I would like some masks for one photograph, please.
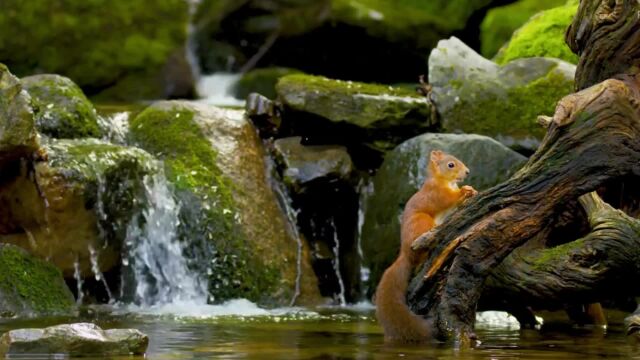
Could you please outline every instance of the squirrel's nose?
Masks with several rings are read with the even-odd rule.
[[[466,175],[469,175],[470,174],[470,170],[468,169],[466,169],[465,172]]]

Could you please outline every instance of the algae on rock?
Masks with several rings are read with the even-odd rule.
[[[481,25],[481,52],[484,57],[491,58],[499,51],[501,47],[507,43],[515,31],[528,21],[530,17],[544,10],[566,4],[566,0],[520,0],[510,4],[490,9],[487,13]]]
[[[65,283],[61,273],[56,267],[46,261],[35,258],[24,250],[13,245],[0,243],[0,318],[5,317],[62,314],[68,314],[74,305],[73,296]]]
[[[362,248],[364,255],[364,265],[370,269],[369,288],[373,291],[382,273],[397,255],[400,243],[400,218],[406,202],[422,185],[427,174],[429,155],[432,150],[438,149],[454,155],[469,167],[471,175],[463,182],[481,191],[506,180],[526,162],[526,158],[488,137],[478,135],[450,134],[425,134],[406,141],[388,154],[373,180],[373,192],[364,201],[364,222],[361,230]]]
[[[442,129],[447,132],[475,133],[490,136],[510,147],[528,153],[534,152],[546,131],[536,123],[537,115],[552,114],[558,101],[573,91],[573,81],[575,66],[556,59],[544,58],[533,58],[519,59],[501,66],[482,57],[456,38],[441,41],[431,54],[429,62],[429,81],[433,86],[433,98],[439,113]]]
[[[21,79],[24,89],[31,95],[32,105],[34,109],[37,129],[42,134],[55,138],[76,138],[91,137],[100,138],[102,134],[98,122],[96,111],[92,104],[86,97],[80,88],[70,79],[62,76],[51,74],[45,74],[26,77]]]
[[[132,141],[164,160],[167,177],[174,185],[181,203],[181,225],[179,230],[182,240],[188,243],[187,247],[200,261],[209,278],[210,300],[217,302],[229,299],[242,297],[263,303],[287,304],[294,295],[296,272],[296,242],[288,232],[285,218],[268,181],[262,145],[253,127],[244,117],[242,111],[226,110],[197,103],[174,101],[153,104],[137,116],[131,123],[130,133]],[[309,264],[308,251],[304,250],[302,260],[302,291],[298,304],[311,304],[319,301],[316,280]]]
[[[288,107],[294,110],[320,116],[333,122],[343,122],[363,128],[382,129],[398,126],[409,126],[424,129],[432,125],[431,110],[425,98],[414,92],[396,87],[330,79],[323,77],[297,74],[283,77],[277,84],[276,90],[280,100]]]
[[[143,190],[143,176],[157,172],[157,161],[147,153],[139,149],[114,145],[96,140],[58,140],[52,139],[42,146],[49,160],[36,162],[32,169],[22,164],[14,164],[12,168],[4,168],[5,174],[13,174],[0,188],[0,242],[10,243],[23,247],[38,257],[48,259],[68,277],[74,276],[76,262],[81,276],[93,275],[91,251],[96,251],[98,269],[104,273],[119,264],[122,243],[126,236],[126,228],[133,214],[139,210],[136,200]]]
[[[505,64],[516,59],[534,57],[551,57],[560,59],[575,64],[578,62],[578,56],[574,54],[565,42],[565,34],[567,29],[573,20],[578,8],[578,3],[574,1],[570,1],[565,5],[544,11],[536,15],[514,33],[510,40],[498,53],[495,58],[495,61],[500,64]]]

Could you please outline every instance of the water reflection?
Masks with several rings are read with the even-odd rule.
[[[449,344],[443,344],[392,346],[384,344],[382,332],[375,322],[371,309],[363,308],[346,312],[333,309],[320,309],[316,311],[293,309],[288,312],[272,312],[268,315],[199,317],[158,315],[127,313],[121,309],[114,311],[104,307],[87,310],[78,318],[43,319],[22,321],[6,320],[0,323],[0,331],[22,327],[39,327],[73,321],[94,321],[103,328],[129,327],[138,328],[149,335],[151,340],[147,359],[208,359],[212,358],[231,359],[506,359],[553,359],[640,358],[640,353],[636,344],[626,338],[621,322],[614,322],[606,331],[593,327],[573,327],[565,323],[547,324],[539,330],[521,330],[507,326],[501,328],[494,323],[487,326],[478,322],[477,331],[482,343],[474,349],[456,350]]]

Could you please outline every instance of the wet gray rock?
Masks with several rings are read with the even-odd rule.
[[[546,132],[536,123],[537,115],[553,114],[557,101],[572,92],[575,66],[557,59],[545,58],[532,58],[518,59],[501,66],[483,57],[456,38],[440,41],[429,58],[429,82],[433,87],[433,99],[441,116],[441,124],[445,132],[466,133],[473,133],[491,136],[509,147],[527,152],[534,152]]]
[[[9,72],[8,68],[4,65],[0,63],[0,162],[25,156],[37,150],[39,146],[35,126],[34,115],[30,105],[31,100],[29,94],[23,90],[20,81]]]
[[[61,355],[74,357],[144,355],[149,343],[148,336],[135,329],[121,329],[103,330],[94,324],[88,323],[76,323],[59,325],[41,329],[21,329],[9,331],[0,337],[0,354],[7,356],[40,355],[46,354],[53,355]]]
[[[526,158],[487,136],[456,134],[425,134],[406,141],[387,155],[382,166],[374,177],[372,188],[364,203],[364,221],[361,231],[362,247],[365,265],[371,270],[369,288],[373,290],[384,270],[396,257],[400,242],[400,218],[406,202],[421,186],[426,176],[429,155],[432,150],[439,149],[456,156],[468,166],[471,172],[463,184],[468,184],[481,191],[506,180],[526,162]]]
[[[279,139],[274,142],[274,151],[278,162],[284,168],[283,173],[283,177],[286,183],[293,188],[298,188],[316,179],[326,178],[348,180],[353,170],[353,164],[345,146],[333,145],[316,145],[306,146],[301,144],[301,137],[291,137],[287,138]]]

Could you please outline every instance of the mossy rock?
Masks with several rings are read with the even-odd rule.
[[[46,74],[26,77],[21,79],[24,89],[30,94],[35,114],[36,126],[39,132],[48,136],[56,138],[74,138],[93,137],[98,138],[102,136],[102,132],[99,126],[96,111],[93,105],[86,97],[80,88],[70,79],[59,75]]]
[[[557,59],[543,58],[533,58],[519,59],[501,66],[482,57],[455,37],[440,42],[431,54],[429,62],[429,81],[433,86],[433,97],[440,115],[441,126],[445,132],[470,133],[482,134],[495,138],[507,146],[526,153],[531,153],[537,149],[545,131],[536,121],[538,115],[553,114],[557,103],[561,98],[573,92],[573,83],[575,66]]]
[[[145,2],[127,0],[67,1],[34,0],[30,1],[4,1],[0,14],[0,34],[22,34],[18,36],[3,36],[0,40],[0,61],[6,63],[19,77],[39,72],[54,73],[69,77],[92,96],[112,87],[118,87],[117,99],[155,99],[167,96],[180,96],[193,90],[182,88],[182,78],[175,75],[176,71],[185,77],[186,71],[176,69],[183,67],[186,61],[176,61],[175,56],[184,59],[189,14],[188,3],[182,0],[169,0],[157,2],[151,6]],[[122,82],[136,87],[119,86]]]
[[[242,99],[246,99],[250,93],[258,93],[268,98],[273,99],[276,97],[276,92],[275,87],[279,79],[284,76],[292,74],[300,73],[300,71],[295,69],[276,67],[270,68],[263,68],[250,71],[243,75],[234,87],[233,93],[236,98]]]
[[[82,276],[93,276],[91,261],[91,248],[97,252],[99,269],[104,273],[119,264],[122,244],[126,236],[127,227],[134,214],[140,211],[139,205],[135,200],[143,195],[143,180],[146,175],[155,173],[160,169],[157,161],[147,153],[139,149],[115,145],[96,140],[53,140],[43,143],[43,150],[49,160],[37,162],[33,170],[34,180],[25,169],[6,169],[16,175],[0,187],[0,241],[21,246],[37,256],[48,260],[62,270],[66,277],[74,277],[76,261]]]
[[[451,134],[426,134],[408,140],[387,155],[381,167],[373,179],[372,191],[366,198],[364,204],[364,222],[361,230],[362,248],[364,255],[364,265],[370,269],[369,288],[373,291],[382,273],[397,255],[400,243],[400,218],[406,202],[421,186],[426,176],[429,155],[432,150],[441,150],[456,156],[470,168],[470,176],[463,182],[481,191],[506,180],[526,162],[526,158],[488,137],[477,135]]]
[[[577,12],[578,4],[574,1],[570,1],[565,5],[544,11],[536,15],[514,33],[509,42],[498,53],[495,58],[495,61],[500,64],[505,64],[516,59],[534,57],[551,57],[560,59],[570,63],[577,64],[579,58],[571,50],[565,42],[565,34],[567,29],[572,22],[574,17]]]
[[[399,0],[395,1],[379,0],[331,0],[332,9],[331,16],[334,21],[365,28],[370,35],[386,38],[393,41],[411,39],[415,47],[426,48],[433,46],[438,39],[464,29],[471,16],[477,11],[491,4],[493,0],[433,0],[429,1],[417,0]]]
[[[37,150],[39,146],[35,124],[34,115],[30,103],[30,96],[22,89],[22,85],[17,77],[11,74],[6,66],[0,63],[0,163],[28,155]]]
[[[254,128],[244,117],[242,111],[221,109],[197,103],[173,101],[155,103],[141,113],[131,122],[130,133],[132,141],[164,160],[168,180],[172,182],[181,201],[181,224],[179,231],[182,240],[188,242],[189,252],[201,262],[201,271],[206,271],[209,277],[210,300],[216,302],[234,298],[245,298],[265,304],[288,304],[294,293],[296,273],[297,249],[296,241],[288,231],[287,223],[267,177],[264,150]],[[300,304],[310,304],[319,302],[317,282],[309,264],[308,249],[303,254]]]
[[[503,45],[507,43],[515,31],[528,21],[530,17],[544,10],[566,4],[566,0],[520,0],[511,4],[490,9],[487,13],[481,25],[481,53],[484,57],[489,58],[493,57]]]
[[[424,97],[414,92],[401,88],[380,85],[330,79],[323,77],[299,74],[285,76],[275,85],[278,96],[285,106],[296,111],[313,114],[337,123],[343,122],[364,129],[388,129],[396,126],[411,127],[426,129],[431,123],[431,110]]]
[[[12,245],[0,243],[0,317],[25,316],[38,316],[69,313],[74,304],[74,299],[72,294],[65,283],[60,271],[50,263],[36,258],[20,248]]]

